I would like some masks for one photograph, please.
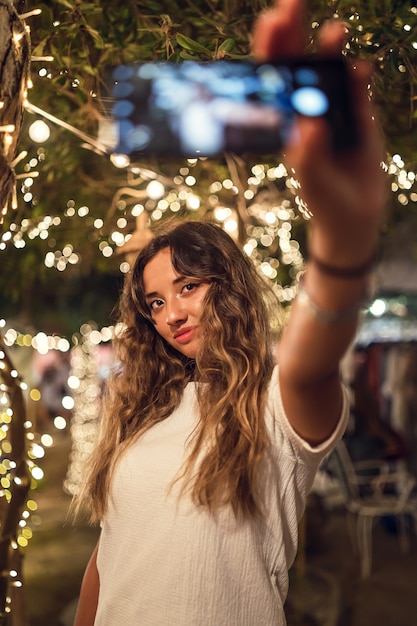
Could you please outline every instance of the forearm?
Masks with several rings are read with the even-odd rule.
[[[322,266],[314,261],[309,261],[304,275],[301,290],[295,300],[287,326],[284,331],[280,349],[280,375],[282,398],[290,420],[295,429],[305,440],[314,445],[328,438],[334,429],[342,407],[342,396],[339,371],[339,364],[355,335],[369,280],[367,263],[357,266]]]
[[[92,555],[88,564],[83,578],[74,626],[93,626],[95,619],[98,601],[99,589],[99,578],[96,561],[97,557],[98,545],[97,545]]]
[[[326,275],[316,267],[316,263],[308,263],[303,279],[299,296],[295,299],[287,326],[283,334],[280,352],[283,356],[282,367],[286,369],[294,383],[302,386],[314,384],[338,372],[339,363],[355,336],[361,310],[366,301],[369,285],[368,274],[354,278],[341,278]]]

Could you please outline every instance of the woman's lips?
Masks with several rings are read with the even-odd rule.
[[[190,328],[185,328],[178,331],[174,334],[174,338],[177,342],[181,344],[189,342],[192,338],[195,332],[195,327],[188,327]]]

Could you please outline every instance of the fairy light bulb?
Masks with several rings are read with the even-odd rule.
[[[111,154],[110,156],[110,160],[116,168],[122,169],[128,167],[130,163],[130,160],[128,156],[123,154]]]
[[[165,189],[164,185],[160,182],[156,180],[151,180],[153,181],[150,181],[146,188],[146,192],[149,198],[153,200],[157,200],[161,198],[162,198],[165,193]]]
[[[29,128],[29,137],[36,143],[44,143],[49,139],[50,135],[50,129],[48,125],[42,120],[37,120],[33,122]]]

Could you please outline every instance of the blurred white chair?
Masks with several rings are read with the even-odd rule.
[[[361,574],[364,579],[370,575],[372,563],[372,535],[375,522],[386,516],[394,517],[398,523],[400,546],[402,551],[407,551],[409,547],[408,525],[411,519],[417,529],[417,499],[413,491],[415,483],[414,477],[404,470],[390,471],[387,463],[370,460],[353,464],[345,443],[340,441],[329,459],[329,463],[340,483],[344,494],[344,504],[349,515],[350,529],[359,551]]]

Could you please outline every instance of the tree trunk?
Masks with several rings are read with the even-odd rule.
[[[25,93],[27,88],[30,57],[30,39],[24,23],[19,17],[12,0],[0,0],[0,223],[3,221],[15,183],[15,178],[12,164],[15,157],[23,117]]]
[[[20,550],[17,543],[18,528],[22,512],[30,486],[30,476],[26,459],[26,406],[21,386],[5,346],[2,335],[0,334],[1,375],[0,379],[7,391],[12,412],[12,419],[7,434],[7,439],[11,449],[7,454],[11,465],[9,490],[10,496],[9,502],[4,495],[1,499],[0,514],[1,527],[0,532],[0,626],[10,623],[14,626],[26,626],[25,607],[22,584],[23,580]],[[17,575],[12,582],[8,573],[12,570],[16,570]],[[11,623],[7,618],[6,608],[11,610]],[[11,597],[11,607],[7,598]]]
[[[11,464],[9,494],[9,502],[3,494],[0,505],[0,625],[10,624],[14,626],[23,626],[27,624],[22,586],[21,555],[16,541],[19,523],[30,485],[30,478],[26,457],[26,434],[25,430],[26,412],[25,402],[19,380],[14,376],[14,369],[0,333],[1,381],[7,391],[12,412],[12,417],[7,436],[11,449],[8,455]],[[2,223],[15,187],[14,161],[23,118],[25,98],[28,84],[30,57],[30,38],[24,22],[19,16],[18,11],[23,9],[24,4],[21,0],[15,3],[11,0],[0,0],[0,224]],[[8,573],[14,569],[18,574],[12,582]],[[13,202],[12,207],[17,208]]]

